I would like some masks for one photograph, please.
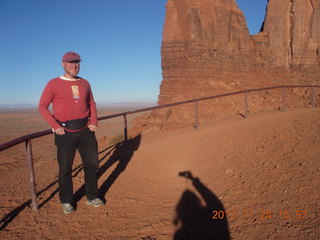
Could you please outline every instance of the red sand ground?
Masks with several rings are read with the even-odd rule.
[[[109,148],[104,140],[99,142],[101,174],[99,179],[100,189],[107,201],[106,207],[94,208],[86,206],[83,191],[83,173],[78,155],[75,162],[74,183],[78,203],[76,213],[68,215],[63,214],[57,192],[57,167],[51,135],[34,141],[33,146],[36,164],[35,169],[40,208],[38,212],[31,212],[28,180],[22,153],[16,155],[14,150],[1,152],[0,162],[1,182],[1,226],[0,239],[146,239],[169,240],[180,234],[215,234],[223,232],[231,235],[230,239],[308,239],[312,240],[320,239],[320,221],[319,217],[320,197],[320,109],[301,109],[284,112],[272,111],[251,114],[247,120],[237,116],[200,125],[199,131],[190,128],[159,132],[138,136],[127,143]],[[201,181],[195,184],[177,174],[188,170]],[[217,239],[207,237],[203,239]],[[224,217],[227,212],[228,219]]]

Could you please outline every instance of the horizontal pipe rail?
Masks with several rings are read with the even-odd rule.
[[[0,146],[0,151],[2,151],[9,148],[24,142],[28,141],[32,139],[38,138],[43,136],[48,135],[52,133],[52,130],[50,129],[42,131],[38,132],[37,132],[23,136],[22,136],[18,138],[2,144]]]
[[[260,88],[238,91],[227,93],[211,96],[182,101],[163,105],[133,110],[119,113],[100,117],[98,117],[98,121],[104,120],[136,113],[145,112],[153,110],[176,106],[184,104],[192,103],[202,101],[229,96],[240,94],[260,91],[264,91],[276,89],[293,88],[320,88],[320,86],[314,85],[286,85],[282,86],[279,86]],[[51,134],[53,130],[49,129],[43,131],[30,134],[26,135],[0,145],[0,151],[2,151],[26,141],[29,140],[47,135]]]
[[[212,96],[199,98],[188,100],[157,106],[139,109],[111,115],[106,116],[102,117],[99,117],[98,120],[103,120],[112,118],[124,115],[125,114],[132,114],[136,113],[149,111],[164,108],[180,105],[185,104],[202,101],[212,99],[223,97],[240,94],[258,91],[263,91],[276,89],[287,88],[311,88],[316,87],[320,88],[320,86],[312,85],[288,85],[284,86],[278,86],[262,88],[253,89],[240,91],[233,92],[216,95]]]

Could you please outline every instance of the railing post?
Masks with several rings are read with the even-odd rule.
[[[245,92],[244,95],[244,117],[247,118],[248,116],[248,105],[247,92]]]
[[[282,87],[281,90],[281,96],[282,94],[281,101],[281,111],[283,111],[284,113],[285,109],[285,104],[286,106],[285,99],[285,87]]]
[[[28,141],[25,141],[26,148],[27,168],[28,166],[29,179],[31,195],[31,206],[33,211],[38,211],[38,207],[36,193],[35,178],[34,171],[33,158],[32,153],[32,149],[31,140],[26,140]]]
[[[128,139],[127,124],[127,114],[125,114],[123,115],[124,119],[124,138],[126,142]]]
[[[195,126],[194,126],[197,131],[199,127],[198,116],[198,101],[196,101],[195,103],[194,101],[194,106],[195,120]]]
[[[315,89],[313,86],[312,88],[311,91],[312,89],[312,94],[311,99],[312,97],[311,101],[311,105],[313,109],[315,106],[315,100],[314,102],[315,96]]]

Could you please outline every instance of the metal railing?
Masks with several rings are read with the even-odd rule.
[[[320,87],[316,85],[287,85],[283,86],[278,86],[262,88],[239,91],[227,93],[206,97],[193,99],[157,106],[128,111],[110,115],[98,117],[98,121],[105,120],[117,117],[123,116],[123,120],[124,138],[125,142],[128,138],[128,126],[127,115],[132,114],[165,108],[181,105],[183,104],[194,103],[194,125],[195,129],[198,129],[199,123],[198,102],[212,99],[225,97],[234,95],[243,94],[243,111],[244,109],[243,117],[246,118],[248,117],[248,93],[253,92],[264,91],[276,89],[281,89],[281,105],[280,110],[285,112],[286,104],[286,97],[285,90],[288,88],[311,88],[311,106],[315,108],[315,89]],[[32,150],[31,140],[37,138],[51,134],[53,130],[50,129],[26,135],[0,145],[0,151],[10,148],[21,143],[25,142],[27,164],[29,175],[30,188],[31,196],[31,204],[32,210],[37,211],[38,209],[37,198],[35,184],[34,170]]]

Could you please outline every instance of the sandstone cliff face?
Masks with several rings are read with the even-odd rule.
[[[261,63],[265,66],[270,67],[284,67],[290,69],[308,68],[316,66],[319,66],[320,60],[319,45],[320,47],[320,7],[319,0],[271,0],[268,5],[266,19],[261,33],[257,34],[265,36],[262,49],[260,48],[262,55]]]
[[[249,34],[244,15],[239,9],[235,0],[168,0],[166,7],[166,13],[161,51],[162,57],[162,70],[163,80],[160,87],[160,93],[158,102],[160,105],[179,101],[247,89],[280,85],[311,84],[320,83],[320,0],[269,0],[265,20],[261,28],[261,32],[253,36]],[[142,121],[142,125],[155,125],[170,126],[174,122],[185,126],[194,121],[193,105],[189,104],[160,111],[154,111]],[[208,119],[213,119],[227,115],[232,112],[243,112],[243,99],[241,95],[232,97],[202,102],[199,106],[200,121]],[[257,93],[249,95],[250,110],[255,111],[262,109],[278,108],[280,104],[280,91]],[[292,99],[287,101],[287,105],[306,104],[310,102],[310,91],[294,89],[290,92]]]
[[[260,86],[267,86],[279,84],[293,84],[313,81],[319,76],[320,56],[320,0],[269,0],[264,24],[260,33],[250,37],[243,13],[239,9],[235,0],[168,0],[166,7],[166,17],[163,31],[162,54],[162,68],[163,80],[160,87],[159,104],[167,103],[197,97],[206,96],[237,89],[245,89]]]
[[[239,10],[234,0],[219,1],[215,0],[168,0],[166,7],[167,10],[163,33],[162,52],[162,67],[163,81],[161,85],[159,100],[159,104],[165,103],[198,96],[203,96],[214,93],[223,86],[227,87],[231,80],[229,73],[233,73],[249,71],[254,62],[252,54],[253,46],[248,30],[243,13]]]

